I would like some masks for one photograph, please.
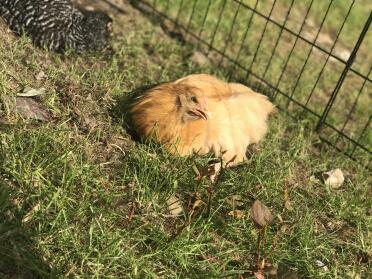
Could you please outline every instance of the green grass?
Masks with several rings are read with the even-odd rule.
[[[155,25],[128,6],[129,14],[115,17],[114,54],[81,55],[69,54],[64,58],[34,49],[26,38],[15,38],[2,31],[0,38],[0,278],[125,278],[240,278],[252,278],[249,272],[255,263],[257,232],[249,217],[250,205],[258,198],[270,208],[275,217],[274,223],[268,228],[265,252],[269,252],[275,233],[285,225],[286,230],[278,235],[277,245],[268,259],[271,263],[297,271],[299,278],[352,278],[351,273],[360,274],[362,278],[368,278],[368,272],[371,268],[371,205],[370,193],[371,177],[366,169],[325,147],[321,147],[310,120],[294,120],[282,112],[270,119],[270,132],[258,150],[240,168],[227,170],[214,189],[209,212],[206,205],[201,205],[191,214],[187,204],[198,198],[207,203],[210,185],[207,179],[196,182],[193,166],[206,166],[208,158],[180,158],[172,156],[157,146],[133,142],[126,130],[124,103],[127,95],[138,87],[172,79],[194,72],[217,72],[212,68],[200,68],[192,64],[189,58],[194,50],[188,46],[183,46],[168,37]],[[46,123],[23,119],[11,111],[11,100],[26,86],[45,87],[49,93],[39,99],[52,112],[52,119]],[[344,185],[337,191],[309,178],[336,167],[342,168],[346,178]],[[170,218],[166,202],[174,193],[178,195],[185,207],[184,216]],[[228,214],[233,209],[227,200],[233,195],[241,195],[244,218],[234,219]],[[293,209],[289,210],[283,207],[286,188]],[[328,272],[315,266],[316,259],[327,265]],[[40,71],[45,72],[47,78],[40,80],[35,78]]]

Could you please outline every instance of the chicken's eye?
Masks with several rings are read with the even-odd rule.
[[[190,99],[192,102],[197,103],[197,98],[194,96],[193,95]]]

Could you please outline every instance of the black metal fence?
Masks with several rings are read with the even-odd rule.
[[[372,36],[370,28],[372,17],[372,5],[367,1],[345,0],[341,1],[325,0],[278,0],[136,0],[135,5],[161,20],[161,24],[172,25],[172,32],[180,34],[184,40],[194,45],[209,58],[217,69],[224,69],[229,79],[244,83],[271,96],[279,108],[285,109],[290,115],[297,117],[303,112],[307,114],[309,119],[314,123],[321,139],[353,159],[371,162],[372,133],[370,129],[372,110],[372,90],[371,80],[372,58]]]

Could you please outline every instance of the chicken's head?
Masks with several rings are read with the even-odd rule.
[[[189,90],[185,91],[183,90],[178,94],[177,99],[178,111],[180,112],[181,116],[183,122],[193,121],[199,119],[208,120],[209,114],[206,99],[203,93],[193,88],[195,90]]]

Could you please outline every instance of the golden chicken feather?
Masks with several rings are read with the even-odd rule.
[[[194,74],[174,81],[161,84],[147,91],[135,100],[131,107],[130,112],[133,126],[139,136],[145,139],[153,138],[159,143],[164,145],[173,153],[185,156],[195,153],[202,155],[212,152],[217,156],[222,158],[224,162],[238,163],[246,159],[246,152],[248,145],[259,142],[267,132],[267,116],[274,111],[275,107],[266,96],[257,93],[242,84],[234,83],[227,83],[207,74]]]

